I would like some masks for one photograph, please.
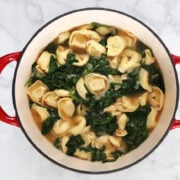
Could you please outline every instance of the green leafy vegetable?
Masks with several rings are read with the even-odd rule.
[[[117,150],[111,153],[114,158],[113,162],[114,161],[117,160],[119,157],[120,156],[124,153],[123,152],[119,150]]]
[[[52,42],[48,44],[44,50],[44,51],[48,51],[50,53],[56,54],[56,50],[58,46],[59,45],[54,42]]]
[[[87,152],[90,152],[92,156],[91,161],[94,162],[96,161],[107,162],[106,158],[106,154],[104,152],[105,148],[104,147],[100,149],[94,148],[90,145],[86,147],[81,146],[83,147],[79,147],[79,150]]]
[[[54,125],[56,121],[60,119],[60,117],[59,117],[57,109],[51,108],[47,108],[48,113],[49,111],[50,116],[46,119],[43,121],[41,129],[41,133],[44,135],[46,135],[46,134],[50,133],[50,132]]]
[[[57,63],[56,63],[55,59],[51,59],[49,67],[50,72],[41,78],[36,78],[39,79],[48,86],[50,90],[59,89],[65,89],[70,90],[74,87],[80,76],[79,74],[81,74],[83,69],[84,68],[76,67],[78,66],[73,66],[72,62],[76,62],[75,55],[73,54],[69,54],[67,58],[67,61],[65,65],[58,67]]]
[[[87,65],[86,65],[84,70],[83,75],[90,73],[100,73],[104,75],[110,75],[108,74],[117,75],[121,74],[118,70],[111,67],[110,68],[109,62],[106,55],[102,55],[101,57],[93,57],[91,56],[89,60]],[[89,68],[90,67],[92,68]]]
[[[92,162],[99,161],[105,162],[106,160],[106,154],[104,152],[104,148],[100,149],[94,148],[94,150],[92,152],[92,159],[91,160]]]
[[[127,79],[123,80],[121,84],[119,85],[121,85],[119,91],[121,94],[122,95],[126,95],[135,94],[141,92],[143,92],[144,91],[139,82],[139,73],[140,69],[138,68],[136,69],[131,73],[128,74]]]
[[[146,123],[147,117],[150,112],[150,106],[148,105],[144,105],[146,106],[140,106],[135,112],[127,113],[126,113],[129,119],[129,120],[126,126],[126,129],[128,133],[128,135],[124,137],[124,139],[126,143],[128,150],[129,151],[135,148],[141,144],[148,136],[148,131],[146,127]]]
[[[56,138],[54,142],[54,146],[58,149],[61,149],[61,139],[60,138]]]
[[[148,71],[149,75],[149,81],[151,85],[157,86],[163,91],[165,91],[165,89],[162,75],[159,69],[159,67],[158,69],[155,63],[154,63],[150,65],[147,65],[143,64],[142,67]]]
[[[54,117],[50,117],[52,116],[49,117],[43,121],[41,129],[41,133],[44,135],[48,134],[51,130],[53,127],[53,126],[58,119]]]
[[[85,143],[81,136],[82,135],[78,135],[76,136],[71,136],[69,140],[66,144],[67,148],[67,150],[66,154],[71,155],[71,156],[75,153],[76,149],[83,145]]]
[[[32,64],[31,69],[32,74],[31,75],[30,80],[29,78],[25,85],[28,86],[32,85],[35,81],[40,79],[44,77],[45,75],[44,74],[39,72],[36,67],[37,65],[36,61],[35,63]]]
[[[49,66],[48,72],[50,73],[54,72],[58,69],[58,65],[56,59],[51,55]]]
[[[93,28],[93,30],[95,30],[100,27],[111,27],[105,24],[103,24],[96,22],[92,22],[91,24]]]
[[[150,49],[148,46],[141,41],[139,40],[137,40],[136,45],[135,44],[136,49],[139,53],[143,54],[146,49]]]
[[[113,134],[118,127],[117,123],[116,122],[116,118],[114,117],[109,113],[104,113],[102,114],[94,112],[87,112],[86,116],[87,124],[91,126],[91,130],[98,136],[99,136],[105,133],[111,135]]]

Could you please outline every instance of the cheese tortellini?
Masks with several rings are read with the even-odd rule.
[[[139,40],[137,36],[131,32],[114,26],[93,22],[90,24],[85,24],[59,33],[59,35],[43,49],[32,66],[31,76],[27,82],[27,95],[29,99],[29,104],[32,115],[41,131],[42,134],[58,149],[68,155],[84,160],[92,161],[111,162],[117,160],[118,157],[136,148],[144,141],[157,125],[165,102],[165,90],[161,73],[152,49]]]

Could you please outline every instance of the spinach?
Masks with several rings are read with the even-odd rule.
[[[56,50],[58,46],[59,45],[54,42],[52,42],[48,44],[44,50],[44,51],[48,51],[50,53],[56,54]]]
[[[118,91],[122,94],[120,95],[129,95],[137,93],[142,92],[144,91],[139,82],[139,74],[140,68],[138,68],[136,69],[132,72],[128,74],[127,79],[123,80],[121,84],[120,85],[120,89],[116,92],[118,93]]]
[[[94,161],[108,162],[112,162],[118,159],[120,155],[121,156],[123,153],[123,152],[119,150],[116,150],[113,152],[111,154],[114,159],[110,160],[107,160],[107,157],[105,153],[104,154],[105,147],[103,147],[100,149],[99,149],[92,147],[91,143],[90,145],[89,145],[85,147],[83,146],[79,147],[80,152],[81,151],[90,152],[92,155],[91,161],[96,162]]]
[[[119,150],[117,150],[111,153],[114,159],[113,161],[117,160],[119,157],[120,156],[124,153],[123,152]]]
[[[157,67],[155,63],[154,63],[150,65],[147,65],[143,64],[142,67],[146,70],[148,71],[149,75],[149,81],[151,85],[157,86],[163,91],[165,91],[165,89],[162,75],[160,71]]]
[[[54,144],[54,145],[57,149],[61,149],[61,139],[60,138],[56,138],[53,144]]]
[[[99,136],[105,133],[111,135],[113,134],[118,127],[116,120],[116,118],[109,113],[106,112],[101,114],[99,113],[94,112],[90,111],[88,111],[86,115],[85,115],[87,123],[87,125],[90,125],[91,126],[91,130],[98,136]]]
[[[96,126],[103,125],[110,123],[113,119],[114,118],[110,113],[106,112],[102,114],[97,114],[90,112],[88,112],[87,119],[87,120],[91,126],[98,125]]]
[[[80,152],[81,151],[90,152],[92,156],[91,159],[92,162],[98,161],[107,162],[106,158],[106,154],[104,153],[105,147],[104,147],[100,149],[95,148],[90,145],[86,147],[81,146],[83,147],[79,147]]]
[[[137,51],[143,55],[145,50],[148,49],[150,49],[148,46],[141,41],[139,40],[138,39],[135,45]]]
[[[106,154],[104,152],[104,148],[100,149],[94,148],[94,150],[92,152],[92,159],[91,160],[92,162],[99,161],[105,162],[106,160]]]
[[[52,107],[48,107],[47,110],[49,113],[51,117],[56,118],[58,119],[59,117],[58,110],[57,109]]]
[[[25,85],[27,86],[31,86],[35,81],[40,79],[45,76],[45,75],[41,73],[36,69],[37,64],[38,63],[34,62],[31,67],[31,71],[32,73],[30,79],[29,78]]]
[[[148,136],[148,131],[146,127],[146,123],[147,117],[150,112],[150,106],[148,105],[144,105],[146,106],[141,106],[134,112],[130,112],[125,114],[128,116],[129,120],[126,126],[126,129],[128,133],[127,136],[124,137],[124,139],[126,143],[128,151],[129,151],[139,146]]]
[[[67,56],[66,64],[60,67],[59,71],[60,71],[66,74],[82,74],[83,70],[83,68],[78,66],[74,66],[73,63],[74,62],[78,62],[75,56],[75,54],[71,53],[70,52]]]
[[[41,129],[41,133],[44,135],[49,134],[47,133],[51,133],[50,132],[53,127],[55,123],[58,119],[54,117],[49,116],[48,118],[43,121]]]
[[[75,136],[71,136],[70,138],[66,144],[67,150],[66,154],[73,156],[74,152],[75,154],[76,149],[83,145],[85,143],[81,136],[82,135],[79,135]]]
[[[104,75],[110,75],[108,74],[117,75],[121,74],[118,70],[111,67],[110,68],[109,62],[106,55],[102,55],[101,57],[92,57],[92,55],[89,59],[88,63],[85,67],[84,72],[83,70],[83,75],[85,75],[89,73],[100,73]],[[90,67],[92,68],[89,68]]]
[[[51,55],[49,65],[48,73],[50,73],[55,72],[58,68],[57,60],[54,58],[55,57]]]
[[[117,33],[111,32],[107,34],[101,39],[101,41],[99,43],[104,46],[106,47],[107,46],[107,42],[108,38],[115,35],[116,34],[118,33],[116,32]]]
[[[47,108],[48,113],[49,111],[50,116],[46,119],[43,121],[41,129],[41,133],[44,135],[46,135],[46,134],[50,133],[50,132],[54,125],[57,120],[61,118],[59,117],[57,109],[53,108]]]
[[[78,92],[73,89],[72,89],[68,92],[70,92],[70,97],[74,100],[72,101],[76,104],[74,105],[82,104],[86,104],[88,101],[85,100],[77,93]]]
[[[96,22],[92,22],[91,25],[92,25],[92,29],[95,30],[100,27],[111,27],[105,24],[103,24]]]
[[[51,59],[49,66],[49,73],[42,77],[43,78],[38,78],[42,80],[43,84],[44,83],[48,86],[50,90],[59,89],[65,89],[69,90],[73,88],[71,87],[75,87],[75,85],[79,78],[83,68],[74,66],[71,64],[76,61],[75,56],[74,54],[69,54],[67,58],[67,60],[66,64],[59,67],[58,66],[55,59]]]

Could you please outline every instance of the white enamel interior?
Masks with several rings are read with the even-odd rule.
[[[20,121],[27,135],[39,150],[51,159],[60,164],[73,169],[88,172],[104,172],[123,168],[139,160],[150,152],[161,140],[170,124],[173,114],[175,108],[177,92],[176,81],[175,75],[171,61],[166,51],[163,46],[159,41],[155,35],[140,23],[132,18],[117,12],[96,9],[92,10],[80,11],[68,14],[53,21],[40,31],[37,33],[28,46],[27,46],[19,64],[15,81],[15,103]],[[138,36],[142,41],[150,46],[158,60],[164,79],[165,83],[166,95],[165,104],[159,123],[153,132],[144,143],[130,153],[119,158],[116,162],[108,163],[94,163],[82,160],[65,155],[55,148],[46,139],[41,133],[34,122],[29,109],[27,96],[26,93],[25,83],[30,76],[31,66],[41,50],[61,32],[76,26],[93,22],[93,21],[116,26],[129,30]]]

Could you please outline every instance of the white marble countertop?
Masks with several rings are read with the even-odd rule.
[[[110,8],[122,11],[134,16],[141,20],[153,29],[162,39],[172,53],[180,56],[180,18],[179,14],[180,8],[180,0],[131,0],[127,1],[123,0],[66,0],[0,0],[0,56],[13,52],[21,51],[31,36],[44,24],[48,21],[57,16],[68,11],[81,8],[90,7],[103,7]],[[50,180],[67,179],[90,180],[111,179],[115,180],[124,179],[132,180],[136,179],[141,180],[150,180],[154,179],[163,180],[180,180],[180,129],[172,130],[165,139],[152,154],[139,163],[127,169],[117,172],[101,175],[94,175],[82,174],[67,170],[54,164],[38,153],[28,141],[20,129],[1,122],[0,123],[0,180]],[[11,94],[13,72],[16,65],[16,63],[11,63],[3,72],[0,77],[0,105],[3,106],[7,113],[14,116]],[[177,110],[176,117],[180,120],[180,109]],[[180,66],[177,69],[180,78]]]

